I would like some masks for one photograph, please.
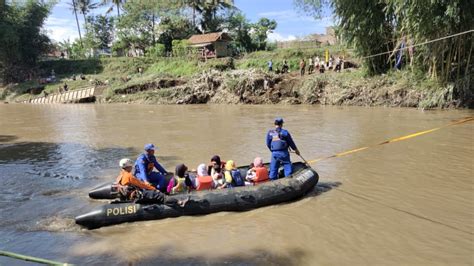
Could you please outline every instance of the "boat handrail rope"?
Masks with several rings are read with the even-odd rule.
[[[419,136],[439,130],[444,128],[469,122],[474,120],[474,117],[467,117],[457,120],[445,125],[435,128],[418,132],[403,136],[391,139],[369,146],[361,147],[354,149],[334,154],[334,155],[319,158],[307,161],[302,157],[300,156],[305,163],[310,164],[314,164],[318,162],[332,158],[340,157],[344,156],[365,150],[371,148],[386,144],[392,143],[408,139]]]
[[[0,250],[0,256],[10,257],[10,258],[33,262],[42,264],[51,265],[74,265],[72,264],[64,263],[35,257],[29,256],[11,252]]]

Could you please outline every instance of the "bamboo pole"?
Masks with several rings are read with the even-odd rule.
[[[73,265],[71,264],[63,263],[45,259],[29,256],[19,254],[11,252],[4,251],[0,250],[0,256],[3,256],[21,260],[34,262],[43,264],[52,265]]]

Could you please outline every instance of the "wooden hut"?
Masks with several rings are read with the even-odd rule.
[[[229,48],[229,44],[232,39],[227,33],[223,32],[214,32],[216,33],[211,33],[195,35],[191,36],[188,40],[190,47],[194,48],[198,50],[198,55],[202,58],[214,58],[231,56],[231,51]]]

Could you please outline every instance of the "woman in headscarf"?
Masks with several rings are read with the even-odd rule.
[[[244,186],[245,185],[244,180],[241,175],[240,170],[236,168],[234,161],[230,160],[226,162],[224,174],[224,182],[222,185],[218,187],[220,189],[230,187]]]
[[[187,173],[188,168],[186,165],[182,164],[178,164],[176,167],[175,172],[175,176],[170,181],[167,190],[168,193],[172,193],[173,194],[182,192],[187,191],[192,188],[192,183],[188,174]]]
[[[215,188],[215,185],[213,179],[208,173],[207,166],[203,163],[197,167],[197,176],[195,177],[193,181],[194,181],[193,185],[196,190],[207,190]]]
[[[225,162],[222,162],[219,156],[215,155],[211,158],[211,162],[208,167],[208,175],[210,175],[213,179],[217,187],[217,185],[221,185],[224,183],[223,178],[223,169],[225,165]]]

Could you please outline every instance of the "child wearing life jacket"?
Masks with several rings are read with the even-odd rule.
[[[215,184],[213,179],[208,173],[207,167],[206,164],[202,163],[197,168],[197,174],[193,181],[193,185],[196,190],[209,190],[215,188]]]
[[[246,174],[245,181],[245,186],[252,186],[254,185],[253,180],[255,177],[256,173],[254,169],[254,164],[253,162],[249,165],[249,169]]]
[[[175,173],[175,177],[172,178],[169,183],[167,188],[167,192],[172,194],[184,192],[189,190],[192,186],[189,176],[186,172],[188,168],[185,164],[180,164],[176,166]]]
[[[269,177],[269,173],[267,168],[263,165],[263,161],[261,157],[256,157],[253,162],[253,166],[248,172],[246,178],[246,180],[250,182],[254,185],[264,182],[268,181]]]
[[[224,174],[224,184],[218,187],[220,189],[229,187],[233,187],[244,186],[244,180],[241,175],[240,171],[236,168],[234,161],[230,160],[226,162]]]

